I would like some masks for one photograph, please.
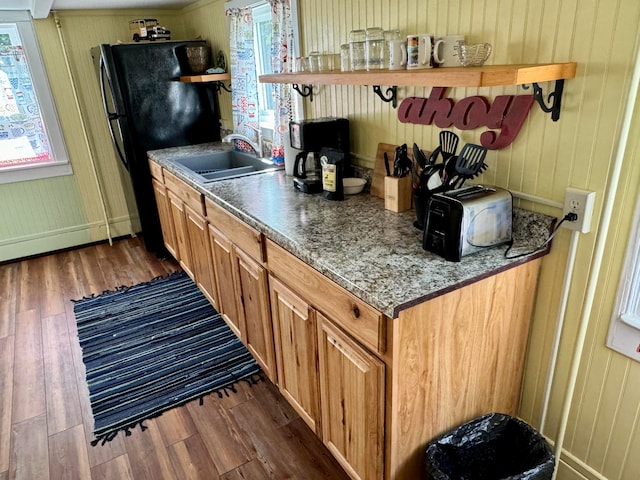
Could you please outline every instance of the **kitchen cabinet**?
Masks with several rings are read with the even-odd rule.
[[[163,238],[165,247],[174,258],[177,258],[177,247],[175,234],[171,214],[169,201],[166,188],[163,183],[155,178],[153,178],[152,181],[154,193],[156,200]]]
[[[288,198],[290,184],[277,175],[244,178],[243,188],[227,193],[228,185],[202,187],[213,273],[218,282],[220,308],[268,375],[304,420],[313,429],[352,478],[406,480],[422,477],[424,447],[435,437],[479,415],[495,411],[515,416],[518,408],[529,326],[542,254],[505,263],[502,254],[490,255],[497,264],[487,269],[486,258],[467,263],[480,273],[462,280],[460,264],[442,264],[442,260],[427,258],[422,267],[449,272],[454,279],[435,277],[446,285],[419,297],[408,290],[406,300],[399,299],[396,308],[379,311],[368,302],[380,305],[384,290],[368,290],[356,296],[362,280],[359,271],[337,280],[329,262],[306,263],[307,245],[291,240],[290,227],[265,216],[264,208],[255,206],[255,184],[272,186],[268,198],[278,205]],[[184,218],[189,218],[190,208],[199,213],[191,200],[183,198]],[[321,235],[320,224],[312,236]],[[403,281],[394,275],[392,282]],[[305,208],[315,208],[311,202]]]
[[[150,160],[154,193],[156,198],[164,241],[166,248],[198,286],[214,307],[218,308],[216,283],[210,267],[211,263],[211,256],[208,238],[207,224],[204,214],[204,205],[202,195],[194,189],[169,172],[164,171],[155,163]]]
[[[238,309],[241,318],[240,322],[244,325],[243,337],[246,346],[258,362],[269,379],[276,383],[276,375],[273,337],[269,301],[269,295],[266,269],[261,265],[252,259],[236,246],[234,246],[233,253],[236,296],[239,302]]]
[[[217,284],[211,270],[212,263],[208,231],[204,208],[204,200],[202,194],[169,172],[164,171],[163,175],[165,180],[171,221],[176,240],[176,258],[185,272],[191,277],[215,308],[219,309],[218,300]]]
[[[167,195],[169,202],[169,211],[174,230],[176,241],[176,259],[185,272],[193,279],[194,275],[191,265],[191,256],[188,244],[186,221],[184,209],[184,204],[179,194],[167,188]]]
[[[217,292],[215,278],[213,274],[208,229],[208,223],[202,215],[186,204],[184,206],[186,231],[193,275],[193,279],[215,309],[219,309]]]
[[[319,435],[336,458],[353,478],[406,480],[420,477],[425,444],[438,435],[480,414],[497,411],[515,415],[517,411],[529,324],[540,259],[527,262],[402,310],[396,319],[387,318],[267,238],[266,244],[267,260],[272,288],[280,282],[302,299],[296,310],[304,311],[305,302],[315,313],[317,334],[318,382],[320,421]],[[312,375],[299,376],[300,381],[314,381]],[[292,347],[282,358],[295,358]],[[273,300],[274,309],[285,310]],[[273,329],[283,338],[279,326]],[[287,343],[278,339],[280,349]]]
[[[353,479],[383,479],[384,439],[384,379],[385,367],[383,363],[343,332],[324,316],[318,312],[319,366],[322,421],[322,440],[334,456]]]
[[[382,351],[385,342],[380,339],[383,316],[275,244],[267,240],[267,255],[269,270],[273,276],[270,280],[274,329],[277,351],[279,388],[305,420],[316,432],[350,476],[355,479],[383,479],[384,451],[385,364],[358,342],[365,342],[376,352]],[[319,406],[321,423],[318,429],[316,410]],[[346,327],[351,334],[343,332],[342,327]]]
[[[236,298],[236,292],[233,269],[234,262],[233,255],[233,247],[230,241],[218,230],[211,224],[208,225],[210,243],[212,255],[212,268],[217,285],[219,285],[218,310],[221,315],[231,329],[238,338],[242,338],[242,334],[245,325],[241,325]]]
[[[212,265],[220,292],[220,310],[234,332],[244,343],[262,368],[266,376],[276,383],[275,359],[267,274],[263,264],[264,258],[261,234],[226,212],[210,200],[206,199],[206,213],[209,224],[210,241],[212,252]]]
[[[319,417],[319,408],[316,317],[316,312],[308,303],[277,279],[271,278],[269,283],[271,298],[272,318],[278,378],[278,386],[281,392],[305,422],[317,435],[321,436]]]

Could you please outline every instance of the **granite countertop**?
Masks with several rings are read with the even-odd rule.
[[[291,177],[285,175],[283,171],[264,173],[204,184],[173,163],[176,158],[218,149],[229,149],[228,145],[213,144],[178,147],[148,152],[151,158],[201,192],[210,199],[350,292],[391,318],[396,318],[401,310],[498,272],[546,254],[546,250],[515,259],[505,259],[506,246],[495,247],[463,257],[460,262],[450,262],[422,249],[422,232],[413,226],[414,211],[396,213],[384,209],[384,201],[365,192],[345,197],[345,201],[328,201],[319,194],[309,195],[294,190]],[[509,255],[529,252],[545,241],[555,218],[515,208],[513,229],[514,245]]]

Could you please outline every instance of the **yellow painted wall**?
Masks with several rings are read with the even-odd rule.
[[[517,139],[511,146],[488,155],[489,169],[481,181],[561,204],[567,185],[597,191],[595,231],[617,145],[638,39],[640,4],[634,0],[623,0],[613,3],[600,0],[545,2],[518,0],[429,1],[387,0],[300,0],[303,54],[313,51],[337,52],[351,29],[372,26],[400,29],[404,33],[465,34],[469,42],[491,42],[494,48],[490,63],[535,63],[577,61],[577,77],[566,82],[560,121],[554,122],[535,105]],[[584,354],[564,447],[568,454],[560,469],[560,479],[598,478],[598,473],[606,478],[632,480],[640,475],[639,432],[640,365],[604,347],[633,207],[638,190],[639,121],[636,114],[630,148],[625,157],[624,182],[615,194],[617,206],[611,228]],[[437,144],[437,127],[399,124],[395,110],[375,97],[370,88],[358,86],[323,86],[306,107],[309,116],[342,115],[352,120],[352,144],[361,164],[371,166],[378,142],[418,144],[429,150]],[[538,292],[520,415],[539,429],[540,412],[570,237],[568,230],[557,235],[551,254],[544,259]],[[593,233],[579,237],[578,254],[548,418],[544,433],[555,439],[563,396],[597,235]],[[448,89],[448,96],[457,100],[472,95],[483,95],[490,99],[501,94],[528,94],[519,87]],[[560,209],[530,202],[520,202],[521,206],[560,217]],[[430,88],[399,88],[400,99],[410,96],[428,96]],[[479,143],[480,130],[458,132],[464,142]]]
[[[93,10],[89,11],[64,11],[58,13],[62,42],[52,13],[47,19],[33,21],[73,170],[73,175],[11,184],[0,185],[0,253],[1,261],[106,239],[107,233],[98,188],[90,160],[90,152],[94,156],[98,180],[103,188],[106,210],[112,237],[126,235],[136,230],[138,212],[129,212],[124,195],[131,195],[130,186],[122,184],[118,171],[119,165],[113,149],[104,117],[97,78],[90,54],[90,48],[99,44],[129,41],[128,20],[145,16],[153,15],[170,27],[176,39],[185,38],[182,17],[178,10],[130,10],[114,11]],[[65,62],[63,42],[66,48],[82,114],[78,112]],[[89,148],[87,147],[81,127],[83,121],[87,127]]]
[[[615,155],[638,42],[640,4],[635,0],[577,0],[557,2],[528,0],[429,0],[420,2],[405,0],[299,0],[303,54],[315,50],[337,52],[351,29],[372,26],[400,28],[405,33],[464,33],[472,42],[489,41],[495,46],[490,63],[578,62],[577,77],[566,82],[560,121],[554,122],[535,105],[517,140],[506,149],[488,154],[489,168],[482,181],[561,204],[567,185],[597,192],[593,233],[579,236],[576,269],[571,285],[565,326],[545,433],[555,439],[562,399],[595,248],[596,232],[606,194],[615,199],[614,215],[609,232],[580,370],[578,388],[572,407],[559,479],[566,480],[600,478],[635,480],[640,472],[640,401],[640,366],[604,346],[640,178],[640,112],[635,112],[628,148],[624,153],[623,181],[616,192],[606,191]],[[83,146],[76,131],[78,117],[68,102],[68,81],[57,66],[61,59],[52,18],[36,22],[37,31],[48,54],[47,64],[74,167],[73,182],[50,180],[24,188],[0,186],[0,202],[11,201],[18,211],[10,221],[12,235],[37,234],[39,226],[17,227],[24,215],[46,205],[49,195],[61,195],[59,188],[69,192],[64,201],[77,206],[59,214],[70,222],[99,222],[99,208]],[[356,86],[323,86],[305,107],[308,116],[343,115],[351,120],[353,149],[359,163],[371,166],[378,142],[418,144],[427,149],[437,143],[438,128],[399,124],[395,110],[375,97],[369,88]],[[78,82],[92,146],[98,153],[101,177],[113,178],[116,164],[99,109],[95,79],[87,52],[91,45],[123,39],[130,12],[90,12],[61,12],[64,34],[71,46],[72,69]],[[551,252],[544,260],[537,295],[520,415],[537,428],[570,238],[568,230],[558,233]],[[165,11],[155,13],[164,23],[188,37],[200,35],[217,48],[227,49],[223,0],[202,0],[179,12]],[[476,93],[492,99],[495,95],[528,93],[517,87],[448,89],[448,96],[458,100]],[[110,216],[126,216],[121,201],[122,185],[107,183]],[[520,201],[521,206],[557,216],[561,210],[544,204]],[[429,88],[399,88],[400,99],[413,95],[428,96]],[[223,119],[231,119],[229,95],[223,92],[220,98]],[[463,142],[478,142],[481,130],[459,132]],[[0,249],[5,237],[0,234]]]

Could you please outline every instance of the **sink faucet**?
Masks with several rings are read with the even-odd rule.
[[[262,136],[259,132],[258,137],[258,142],[256,143],[247,137],[241,134],[237,133],[233,133],[226,136],[222,139],[222,142],[229,143],[235,139],[241,140],[249,144],[255,152],[257,157],[260,158],[263,156],[262,145]]]

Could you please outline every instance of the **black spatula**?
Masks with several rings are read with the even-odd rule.
[[[488,149],[479,145],[471,144],[465,144],[457,158],[455,164],[455,173],[449,182],[449,188],[454,189],[461,188],[465,181],[475,177],[486,170],[487,166],[484,161]]]

